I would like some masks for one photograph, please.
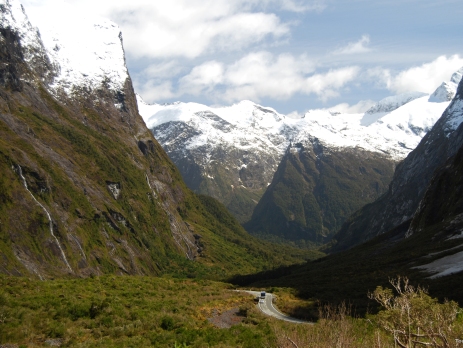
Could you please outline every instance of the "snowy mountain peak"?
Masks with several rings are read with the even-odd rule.
[[[463,73],[463,67],[461,68],[453,74],[450,81],[456,85],[456,88],[462,79]]]
[[[25,54],[25,60],[29,63],[39,57],[50,61],[54,71],[54,77],[49,83],[50,90],[55,93],[64,93],[69,96],[82,89],[92,91],[101,87],[114,91],[122,91],[129,75],[126,67],[121,32],[118,26],[109,20],[93,16],[86,12],[78,13],[65,3],[56,3],[55,6],[59,6],[60,16],[56,16],[56,11],[38,16],[33,12],[27,16],[21,3],[17,0],[4,0],[4,5],[1,6],[2,17],[0,21],[0,27],[10,28],[19,34],[21,45]],[[39,29],[34,28],[31,23],[35,24]]]
[[[432,102],[440,102],[451,101],[455,96],[458,85],[462,78],[463,71],[463,67],[453,74],[449,82],[443,82],[430,97],[429,100]]]
[[[388,97],[381,100],[375,105],[370,108],[370,109],[366,111],[366,114],[373,114],[383,112],[389,112],[393,111],[406,104],[418,98],[425,96],[427,94],[420,92],[409,92],[411,93],[406,93]]]
[[[453,83],[443,82],[429,98],[430,102],[443,102],[452,100],[455,95],[455,90],[456,90]]]

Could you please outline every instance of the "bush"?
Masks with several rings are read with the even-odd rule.
[[[446,301],[443,303],[438,303],[437,299],[431,298],[423,288],[419,287],[416,288],[409,284],[409,279],[399,277],[390,281],[397,295],[390,289],[379,287],[372,293],[368,294],[370,298],[376,300],[384,308],[376,317],[379,326],[389,333],[393,335],[394,340],[397,345],[404,348],[414,347],[418,345],[422,346],[441,347],[450,347],[450,342],[454,342],[456,338],[452,334],[459,310],[457,303],[453,301]]]

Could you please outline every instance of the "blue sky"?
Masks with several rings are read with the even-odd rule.
[[[227,105],[246,99],[274,108],[281,113],[301,112],[316,108],[335,108],[341,111],[363,111],[374,102],[391,95],[416,90],[430,93],[456,70],[463,66],[463,4],[462,0],[418,1],[317,0],[311,1],[285,0],[177,0],[162,1],[134,0],[129,1],[115,0],[66,0],[80,10],[88,10],[115,21],[122,30],[128,68],[136,90],[147,102],[193,101],[210,105]],[[35,15],[57,0],[24,0],[26,10]]]

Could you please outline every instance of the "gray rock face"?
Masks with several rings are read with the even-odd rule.
[[[343,226],[335,237],[338,243],[333,250],[342,250],[365,241],[385,232],[412,218],[429,184],[434,172],[438,168],[463,145],[463,134],[457,130],[463,120],[463,83],[460,82],[457,92],[452,102],[431,130],[422,140],[416,149],[411,152],[403,162],[398,165],[388,191],[385,195],[373,203],[366,206],[352,216]]]
[[[273,175],[281,156],[275,147],[270,147],[263,142],[250,143],[246,138],[238,139],[239,146],[225,142],[210,142],[196,146],[189,146],[197,137],[206,136],[205,131],[193,124],[176,121],[161,124],[153,129],[153,133],[180,171],[187,185],[192,189],[197,192],[219,198],[237,218],[241,222],[247,221],[251,216],[253,208],[271,181]],[[199,118],[209,122],[217,133],[226,134],[232,132],[236,127],[210,112],[196,113]]]

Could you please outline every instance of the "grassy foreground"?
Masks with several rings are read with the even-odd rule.
[[[353,318],[348,306],[324,306],[318,309],[318,322],[314,324],[291,324],[267,317],[260,313],[254,304],[251,296],[241,292],[231,291],[233,287],[229,284],[203,280],[179,279],[163,277],[122,277],[110,276],[82,279],[62,279],[42,281],[14,277],[0,276],[0,347],[36,347],[49,346],[72,347],[272,347],[394,347],[394,338],[380,327],[381,319],[379,315],[362,318]],[[289,289],[273,289],[278,296],[277,305],[289,313],[293,307],[302,307]],[[235,308],[238,313],[235,319],[237,324],[229,328],[217,328],[208,319]],[[451,347],[456,347],[454,338],[463,333],[461,317],[453,327]],[[304,304],[310,306],[314,304],[308,301]]]

